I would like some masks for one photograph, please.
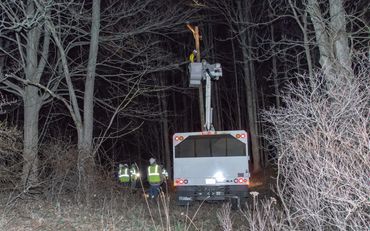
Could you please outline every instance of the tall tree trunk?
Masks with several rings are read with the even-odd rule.
[[[90,46],[86,80],[85,84],[84,105],[84,123],[83,130],[84,128],[83,137],[83,146],[85,151],[92,152],[93,125],[93,118],[94,112],[93,114],[94,104],[93,106],[94,98],[94,86],[96,73],[96,69],[98,50],[99,41],[100,19],[100,0],[94,0],[93,3],[92,21]]]
[[[275,54],[273,54],[272,57],[272,70],[274,86],[275,102],[277,108],[281,107],[280,106],[280,102],[279,83],[278,77],[277,62],[277,58]],[[275,45],[274,28],[273,24],[271,24],[271,31],[272,49],[274,50]],[[273,17],[271,16],[270,16],[271,18]]]
[[[346,15],[343,4],[343,0],[329,0],[330,23],[324,23],[328,21],[324,18],[320,10],[317,0],[308,0],[307,12],[308,11],[315,29],[316,40],[320,53],[320,63],[324,70],[326,77],[327,87],[330,88],[339,76],[335,74],[344,70],[346,70],[348,74],[352,74],[350,51],[348,43],[348,36],[346,32],[346,22],[345,17]]]
[[[96,73],[96,69],[98,49],[99,42],[100,20],[100,0],[93,0],[92,16],[91,33],[89,56],[85,86],[84,100],[83,129],[78,145],[79,149],[78,168],[80,173],[82,177],[83,183],[88,188],[84,187],[85,190],[89,190],[88,187],[93,187],[95,181],[94,178],[94,172],[95,167],[93,151],[93,145],[92,141],[93,137],[94,96],[94,86]]]
[[[171,160],[171,156],[169,140],[170,139],[169,135],[169,131],[167,111],[167,100],[165,95],[163,91],[158,93],[162,111],[163,113],[161,114],[162,130],[163,137],[161,138],[163,139],[164,153],[165,167],[168,172],[170,180],[172,175],[171,176],[172,171],[171,167],[172,165]],[[160,82],[161,86],[165,86],[164,76],[160,76]]]
[[[182,118],[183,123],[180,124],[176,123],[175,128],[176,128],[175,131],[176,133],[179,129],[178,128],[182,129],[182,131],[189,131],[190,129],[189,122],[190,124],[193,123],[189,121],[190,119],[182,115],[186,115],[187,114],[182,112],[186,112],[187,108],[189,108],[187,101],[189,97],[188,97],[184,94],[182,94],[182,101],[183,107],[180,107],[180,110]],[[177,110],[176,109],[176,114],[180,113]],[[192,118],[192,114],[191,113],[190,118]],[[176,103],[174,100],[174,104]],[[189,111],[189,112],[190,113],[192,110]]]
[[[331,18],[330,22],[331,28],[331,34],[335,47],[335,51],[336,59],[339,63],[341,68],[342,67],[350,73],[352,73],[351,62],[350,51],[348,43],[348,35],[346,31],[346,13],[343,4],[343,0],[329,0],[330,4],[330,14]]]
[[[257,122],[257,117],[256,86],[253,63],[252,62],[249,48],[251,44],[251,39],[244,28],[239,27],[240,31],[240,40],[243,57],[243,61],[244,81],[246,89],[247,105],[248,120],[249,128],[249,134],[251,142],[252,149],[253,163],[253,171],[257,172],[261,170],[258,129]],[[245,8],[239,0],[237,3],[239,14],[239,18],[245,22],[249,22],[248,9],[249,5],[248,0],[244,0]]]
[[[195,122],[194,117],[196,118],[194,114],[194,111],[192,106],[190,106],[190,113],[189,128],[188,126],[189,130],[190,131],[194,131],[194,126],[195,128],[194,122],[194,120]],[[186,97],[187,99],[191,99],[190,97]],[[186,106],[186,104],[188,105],[190,104],[185,103]],[[186,117],[183,119],[187,119]],[[202,124],[201,126],[203,126]],[[197,128],[196,129],[197,131]]]
[[[327,77],[331,77],[333,70],[333,55],[332,51],[330,47],[330,43],[329,39],[328,32],[325,27],[325,20],[323,17],[318,3],[317,0],[308,0],[307,10],[311,16],[311,20],[313,24],[315,32],[316,40],[317,43],[319,48],[320,55],[320,59],[319,61]]]
[[[306,9],[303,16],[302,16],[303,23],[302,25],[301,18],[301,17],[299,17],[297,12],[296,9],[296,5],[293,4],[292,0],[289,0],[289,4],[293,13],[294,17],[302,32],[303,36],[303,44],[305,51],[306,58],[309,75],[311,80],[313,79],[313,68],[312,61],[309,44],[309,40],[307,26],[308,25],[307,18],[307,11]],[[299,68],[299,66],[296,67]]]
[[[37,87],[30,85],[25,86],[23,99],[24,103],[24,132],[23,155],[24,161],[22,173],[22,184],[26,187],[35,185],[38,181],[38,170],[39,166],[38,155],[38,145],[39,133],[38,129],[39,119],[39,111],[41,107],[41,102]],[[37,54],[40,37],[40,31],[38,27],[33,27],[27,34],[25,74],[27,80],[33,82],[37,82],[37,75],[36,71],[38,66],[38,59]],[[29,2],[27,9],[27,14],[31,16],[35,14],[35,7],[33,2]]]
[[[309,43],[308,31],[307,26],[308,26],[307,17],[307,12],[306,10],[303,19],[304,20],[303,24],[303,28],[304,44],[305,52],[307,63],[308,70],[310,78],[311,79],[313,79],[313,67],[311,55]]]
[[[143,166],[142,161],[142,154],[141,145],[136,145],[137,149],[137,159],[138,159],[137,163],[139,167]],[[143,135],[139,133],[136,133],[136,141],[138,144],[142,142],[143,138],[141,136]]]
[[[38,129],[39,122],[39,118],[40,100],[38,94],[38,88],[34,86],[29,85],[25,87],[24,104],[24,132],[23,155],[24,163],[23,167],[22,176],[22,184],[26,187],[30,186],[34,186],[38,181],[39,158],[38,157],[38,145],[39,133]]]
[[[184,121],[181,124],[175,123],[174,127],[176,128],[175,131],[176,132],[180,130],[178,129],[179,127],[181,131],[191,131],[192,128],[190,124],[193,124],[192,115],[192,111],[191,107],[188,102],[191,98],[187,95],[185,93],[181,93],[182,97],[182,107],[178,107],[181,111],[182,120],[180,121]],[[182,84],[184,88],[187,87],[186,84],[186,82],[182,82],[184,83]],[[186,75],[185,77],[182,73],[182,79],[186,79]],[[190,114],[189,118],[182,115],[185,115]],[[189,107],[190,107],[190,111],[189,109],[188,113],[185,113]],[[177,114],[179,113],[176,109],[175,113]],[[172,104],[176,104],[175,100]]]
[[[234,75],[236,98],[237,116],[237,128],[240,129],[242,128],[241,119],[242,119],[241,116],[240,102],[239,93],[238,74],[238,72],[236,62],[236,57],[234,41],[232,39],[231,42],[233,58],[233,63]]]
[[[255,77],[255,72],[254,68],[253,61],[249,61],[251,60],[251,56],[250,54],[248,55],[249,71],[250,71],[249,76],[249,82],[247,88],[247,93],[249,101],[248,104],[248,115],[252,117],[249,118],[249,124],[251,129],[251,133],[250,134],[252,143],[253,165],[253,171],[256,172],[260,171],[261,167],[261,155],[259,131],[258,122],[258,117],[257,112],[258,108],[257,93],[257,85]]]
[[[268,152],[266,149],[264,152],[263,150],[261,157],[264,168],[266,168],[267,167],[269,163],[268,158]],[[264,92],[262,86],[261,88],[261,107],[264,111],[265,110],[267,109],[265,105],[265,97],[263,93]],[[266,125],[264,123],[260,123],[260,128],[261,134],[266,134]],[[268,145],[266,139],[262,137],[261,140],[262,145],[263,147],[267,147]]]
[[[244,64],[245,85],[246,89],[247,107],[248,118],[249,130],[249,135],[251,142],[252,149],[253,163],[253,170],[257,172],[261,169],[260,163],[259,142],[258,136],[257,119],[255,116],[254,109],[256,107],[253,93],[253,89],[250,79],[254,77],[250,76],[250,72],[248,63]],[[244,57],[245,60],[249,57]]]

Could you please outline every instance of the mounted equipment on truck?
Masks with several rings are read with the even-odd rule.
[[[205,81],[206,96],[205,103],[206,116],[203,131],[199,132],[194,132],[174,133],[173,140],[174,185],[176,188],[176,193],[177,203],[181,205],[191,204],[194,200],[206,200],[210,201],[219,200],[231,200],[233,207],[238,208],[244,206],[248,191],[249,177],[250,177],[248,163],[249,159],[248,150],[248,136],[247,132],[243,130],[223,131],[215,131],[212,122],[211,91],[212,81],[215,81],[222,77],[222,69],[220,63],[210,64],[204,60],[200,62],[189,63],[190,81],[190,87],[198,87]]]

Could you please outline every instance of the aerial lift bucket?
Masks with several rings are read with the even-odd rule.
[[[190,63],[189,66],[190,80],[189,87],[197,87],[201,86],[201,81],[203,76],[202,73],[202,63],[200,62],[193,62],[195,63]]]

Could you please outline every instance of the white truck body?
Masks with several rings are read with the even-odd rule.
[[[198,200],[223,200],[227,198],[238,196],[245,197],[248,190],[249,177],[250,177],[249,171],[248,138],[247,132],[243,130],[237,130],[233,131],[212,131],[198,132],[176,133],[173,137],[173,157],[174,163],[173,167],[174,173],[174,184],[176,188],[179,202]]]

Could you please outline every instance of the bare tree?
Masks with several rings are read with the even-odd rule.
[[[94,86],[95,82],[96,68],[98,52],[100,24],[100,0],[93,0],[92,11],[91,36],[89,48],[89,52],[87,70],[85,84],[84,101],[83,112],[84,117],[83,122],[83,130],[79,132],[78,147],[80,152],[78,162],[78,168],[79,172],[83,178],[81,181],[85,183],[84,185],[89,187],[93,185],[94,181],[94,156],[92,155],[93,145],[93,125],[94,115],[93,113],[94,109],[93,105],[94,101]],[[87,187],[86,192],[89,190]],[[82,138],[80,137],[82,133]]]
[[[320,63],[323,68],[329,73],[333,71],[333,65],[337,59],[339,64],[348,71],[351,72],[351,67],[350,54],[348,44],[348,36],[346,32],[346,15],[343,4],[343,0],[335,1],[329,0],[330,18],[329,17],[330,23],[328,24],[325,23],[326,19],[322,13],[318,0],[308,0],[308,5],[307,9],[311,16],[311,18],[315,31],[316,39],[320,52]],[[333,75],[328,74],[328,78]]]
[[[369,5],[360,0],[349,3],[341,0],[337,1],[327,0],[309,0],[303,1],[281,0],[269,0],[269,6],[273,13],[274,17],[269,21],[263,22],[269,24],[275,21],[290,21],[290,18],[294,19],[298,28],[302,34],[301,46],[304,47],[308,72],[312,73],[313,69],[319,66],[318,64],[326,70],[329,78],[334,75],[329,75],[329,73],[343,67],[351,76],[353,74],[351,56],[354,51],[350,49],[357,48],[355,44],[364,43],[361,35],[366,29],[366,24],[362,18],[365,10]],[[286,41],[282,40],[276,42],[279,44],[293,47],[298,42],[294,41]],[[312,48],[318,48],[319,54],[319,59],[316,59],[315,52]],[[284,5],[289,7],[280,7]],[[330,83],[330,79],[326,79]]]
[[[149,0],[140,3],[132,1],[124,4],[113,2],[102,10],[101,15],[101,35],[99,41],[100,51],[106,54],[106,59],[99,62],[95,61],[95,65],[112,68],[112,71],[100,71],[97,77],[105,81],[111,81],[112,77],[119,81],[114,83],[125,88],[129,87],[128,93],[135,87],[134,93],[130,97],[122,96],[117,96],[128,101],[123,101],[125,106],[127,102],[134,102],[132,96],[145,95],[153,91],[151,85],[146,83],[147,81],[146,76],[156,72],[170,70],[178,67],[173,63],[176,59],[172,58],[170,52],[166,53],[163,49],[159,49],[160,39],[156,34],[163,33],[165,39],[167,33],[176,33],[176,27],[181,25],[183,29],[183,23],[188,16],[188,12],[183,11],[175,5],[169,5],[165,7],[157,2]],[[81,162],[88,160],[87,170],[92,169],[93,166],[92,162],[95,152],[91,152],[93,148],[92,135],[93,103],[94,99],[92,78],[85,83],[84,104],[84,117],[83,121],[78,114],[78,90],[74,89],[72,80],[68,73],[72,66],[68,61],[66,56],[65,61],[64,70],[68,86],[69,95],[72,99],[72,105],[75,121],[81,121],[76,124],[79,140],[79,147],[84,155],[79,158]],[[136,110],[130,114],[136,116],[146,114],[153,116],[149,109],[147,112],[144,107],[137,108],[129,107],[125,107],[125,112],[121,106],[119,113],[110,105],[100,100],[99,104],[107,110],[114,111],[113,115],[121,115],[129,114],[128,109],[132,109]],[[157,9],[164,15],[156,14],[145,14],[149,10]],[[93,175],[81,168],[83,175],[88,176]],[[90,55],[87,72],[91,66],[91,57]],[[61,54],[65,48],[60,45],[59,48]],[[167,157],[167,165],[171,164]],[[92,40],[90,40],[90,52],[91,50],[91,44]],[[142,17],[143,12],[146,17]],[[58,40],[56,35],[54,40]]]
[[[48,100],[48,95],[42,93],[36,85],[40,84],[47,62],[49,52],[50,36],[49,32],[43,23],[43,17],[50,13],[36,8],[34,0],[16,2],[12,1],[1,2],[0,6],[2,10],[1,16],[2,20],[2,24],[0,28],[0,39],[5,45],[0,49],[6,56],[6,67],[0,74],[0,82],[3,90],[14,94],[22,98],[24,110],[24,123],[23,130],[24,134],[23,153],[24,162],[23,167],[22,182],[25,186],[37,184],[38,157],[39,119],[39,112],[42,106]],[[51,76],[46,81],[50,83],[54,80]]]
[[[158,92],[159,103],[161,106],[161,112],[162,110],[161,116],[161,120],[162,126],[161,124],[162,129],[163,139],[162,137],[163,148],[165,163],[165,167],[167,171],[169,174],[169,178],[172,179],[172,167],[171,169],[172,163],[171,159],[170,142],[169,144],[170,139],[169,130],[168,109],[168,104],[166,96],[163,90],[162,92]],[[165,82],[164,76],[160,76],[160,86],[165,86]]]
[[[24,181],[37,182],[37,154],[39,110],[43,104],[49,102],[51,96],[61,101],[67,109],[73,120],[77,132],[79,152],[79,169],[81,173],[81,180],[88,184],[93,182],[87,177],[91,175],[94,164],[93,137],[94,102],[108,110],[115,116],[129,114],[136,116],[140,113],[144,114],[146,110],[121,111],[117,112],[117,108],[123,110],[132,99],[140,94],[145,94],[151,91],[151,85],[146,83],[144,76],[154,72],[170,70],[178,67],[170,53],[155,49],[161,43],[158,35],[163,34],[162,39],[169,39],[168,35],[184,31],[184,23],[191,13],[183,10],[180,6],[169,1],[167,5],[150,0],[140,2],[132,1],[123,2],[109,1],[104,3],[104,8],[100,10],[100,0],[93,1],[91,6],[63,1],[56,3],[31,0],[27,1],[1,3],[3,24],[1,28],[1,43],[7,45],[0,48],[5,55],[1,55],[1,83],[4,90],[21,96],[24,100],[25,122],[24,130],[25,134],[24,156],[25,160],[24,171]],[[115,84],[128,90],[119,96],[123,101],[118,104],[116,108],[109,104],[109,99],[99,100],[95,98],[94,92],[96,77],[101,81]],[[133,87],[137,89],[126,98],[126,93],[130,92]],[[98,46],[103,55],[98,59]],[[45,66],[48,67],[48,75],[44,74]],[[53,53],[49,53],[50,41],[52,49]],[[100,65],[100,74],[95,74]],[[152,14],[147,12],[158,12],[158,14]],[[85,86],[82,90],[81,83]]]
[[[258,109],[257,100],[257,86],[256,79],[252,46],[253,32],[247,25],[252,22],[251,9],[251,1],[237,0],[234,5],[231,1],[218,1],[214,3],[218,10],[223,13],[233,34],[237,39],[242,55],[243,78],[245,89],[247,108],[249,130],[249,134],[251,139],[253,162],[253,169],[257,172],[261,170],[260,155],[260,147],[258,123],[258,117],[257,113]]]
[[[358,230],[366,229],[369,217],[368,210],[370,206],[368,199],[369,190],[367,177],[369,173],[370,160],[369,155],[369,128],[368,124],[370,95],[369,90],[369,62],[365,59],[357,60],[355,78],[348,82],[345,77],[348,73],[344,69],[338,69],[335,73],[344,76],[333,76],[332,88],[324,88],[323,78],[318,75],[328,75],[324,71],[313,75],[314,81],[306,81],[301,75],[296,85],[291,84],[283,96],[283,101],[286,107],[266,112],[266,118],[273,126],[273,135],[269,139],[278,150],[277,166],[278,164],[277,192],[282,202],[286,217],[291,229],[305,230],[310,229],[321,230],[334,229],[345,230],[343,229]],[[313,88],[310,83],[316,83]]]

